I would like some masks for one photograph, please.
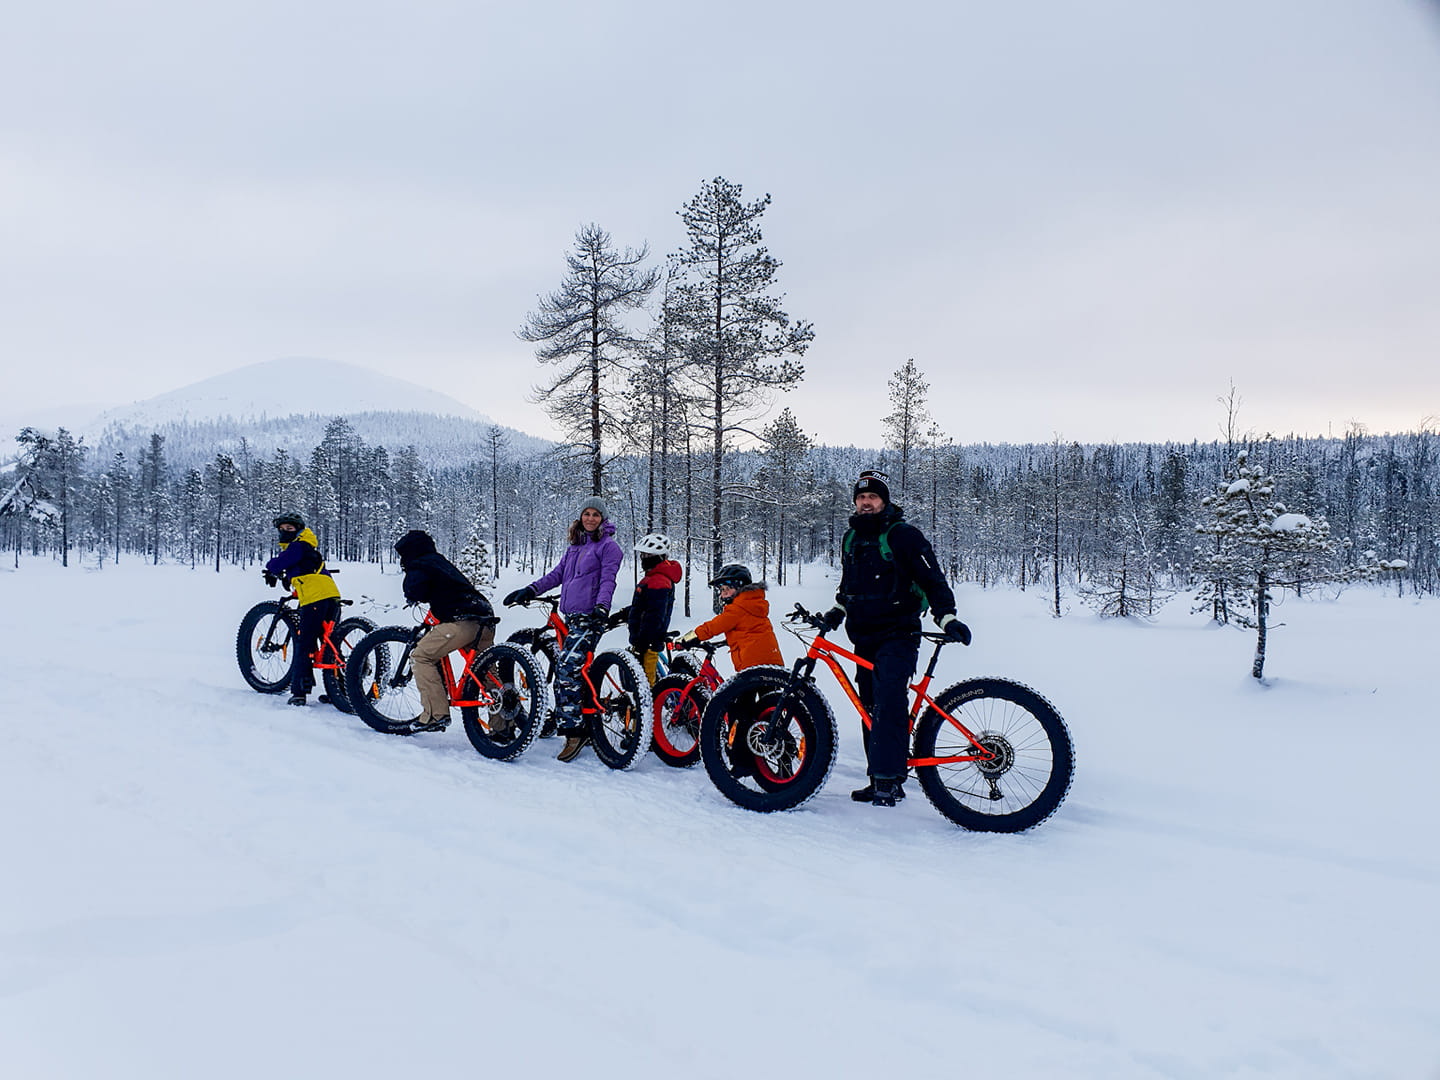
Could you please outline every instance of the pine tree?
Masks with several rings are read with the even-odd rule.
[[[680,210],[688,241],[676,258],[686,278],[676,291],[676,315],[681,324],[691,373],[702,392],[711,441],[711,569],[718,571],[723,561],[724,462],[727,443],[751,409],[766,402],[771,391],[790,388],[803,377],[803,367],[790,357],[803,355],[815,335],[809,323],[793,322],[780,306],[782,297],[773,294],[780,264],[763,245],[760,220],[772,200],[768,194],[749,204],[742,200],[742,186],[717,176]]]
[[[476,511],[471,521],[466,540],[459,554],[457,566],[482,594],[491,597],[495,586],[495,568],[490,549],[485,539],[488,526],[483,509]]]
[[[1325,519],[1292,512],[1273,498],[1277,479],[1260,466],[1248,464],[1249,452],[1241,449],[1236,456],[1235,480],[1221,480],[1216,492],[1201,500],[1210,516],[1197,527],[1197,532],[1216,538],[1218,549],[1209,559],[1212,582],[1246,598],[1243,610],[1237,612],[1232,605],[1230,617],[1258,633],[1251,674],[1257,680],[1263,678],[1272,589],[1283,586],[1298,587],[1306,581],[1343,580],[1346,575],[1330,566],[1336,547]]]
[[[660,279],[659,269],[641,269],[649,248],[614,250],[610,235],[594,223],[577,231],[574,251],[566,256],[568,273],[559,289],[539,299],[538,311],[530,314],[518,335],[527,342],[537,343],[536,356],[542,364],[558,365],[558,372],[537,390],[537,397],[575,445],[582,447],[590,472],[590,494],[599,495],[605,490],[603,446],[619,437],[620,411],[613,398],[622,391],[627,359],[639,344],[622,322],[623,313],[641,306]]]
[[[909,358],[892,376],[888,383],[891,412],[882,419],[887,447],[895,451],[899,460],[898,478],[900,483],[894,494],[898,501],[905,502],[909,484],[911,463],[918,450],[925,445],[924,433],[931,420],[927,406],[928,384],[915,364],[914,358]]]

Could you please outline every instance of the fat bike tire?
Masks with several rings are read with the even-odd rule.
[[[690,651],[675,650],[667,662],[669,675],[683,676],[688,680],[695,677],[699,674],[701,665]]]
[[[471,662],[462,684],[462,693],[467,696],[473,692],[493,701],[493,707],[461,706],[464,732],[478,753],[492,760],[511,761],[524,753],[534,741],[551,710],[551,691],[534,654],[522,645],[502,641],[477,654]]]
[[[322,680],[331,704],[342,713],[353,714],[354,709],[349,700],[345,676],[348,669],[348,659],[355,645],[368,634],[376,629],[375,624],[367,618],[356,616],[339,622],[329,636],[336,649],[342,666],[338,669],[327,668],[322,670]],[[362,686],[368,681],[373,683],[373,671],[368,679],[362,672]]]
[[[295,659],[298,618],[294,612],[277,601],[266,601],[253,606],[241,620],[236,639],[236,658],[243,678],[250,687],[260,693],[273,694],[285,690],[290,684]]]
[[[408,648],[415,635],[413,628],[398,625],[381,628],[368,633],[355,645],[347,659],[345,672],[347,700],[358,717],[372,729],[383,734],[412,735],[408,724],[421,710],[418,688],[415,684]]]
[[[595,654],[588,670],[588,677],[594,689],[597,711],[587,716],[591,743],[597,757],[606,766],[615,770],[630,770],[640,761],[649,745],[654,712],[651,690],[642,665],[633,654],[623,651],[606,651]]]
[[[740,672],[717,688],[701,719],[700,737],[701,757],[711,781],[724,796],[741,807],[758,812],[789,810],[803,805],[822,788],[834,765],[838,742],[835,719],[827,701],[810,679],[802,682],[787,694],[795,678],[789,669],[776,666],[756,666]],[[777,707],[784,708],[783,725],[776,740],[767,740],[764,735]]]
[[[506,641],[524,647],[531,652],[545,681],[553,686],[558,659],[558,651],[553,634],[542,628],[528,628],[514,632],[507,637]]]
[[[652,689],[653,709],[652,747],[662,763],[677,768],[690,768],[699,762],[701,754],[699,740],[700,721],[711,696],[709,689],[700,682],[691,687],[693,676],[672,674],[659,679]]]
[[[1073,779],[1075,749],[1067,726],[1052,704],[1032,688],[1007,679],[988,677],[969,680],[949,687],[936,697],[936,705],[965,725],[994,756],[992,760],[916,766],[914,770],[926,796],[937,811],[957,825],[971,831],[1018,833],[1037,826],[1051,816],[1064,800]],[[956,756],[974,749],[969,739],[932,706],[919,718],[914,735],[913,756],[917,758]]]

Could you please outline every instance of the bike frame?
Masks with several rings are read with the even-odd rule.
[[[335,628],[338,624],[338,620],[325,620],[322,626],[322,631],[315,650],[310,655],[311,665],[314,670],[343,671],[345,665],[331,636]],[[298,594],[293,592],[281,599],[281,610],[277,612],[266,634],[265,642],[267,645],[283,614],[286,604],[298,600]],[[327,662],[324,655],[328,646],[333,662]]]
[[[687,702],[692,691],[697,685],[703,685],[708,690],[712,692],[718,688],[724,680],[713,663],[713,655],[717,647],[705,647],[706,657],[697,674],[686,685],[681,693],[680,703]]]
[[[909,726],[911,731],[925,706],[933,708],[942,718],[965,736],[971,744],[971,753],[907,759],[907,767],[932,766],[990,760],[994,755],[979,744],[978,738],[962,722],[945,711],[928,695],[928,688],[932,681],[942,642],[938,641],[924,673],[918,682],[908,686],[914,697],[909,713]],[[807,655],[796,662],[792,673],[798,678],[811,678],[818,662],[823,662],[831,671],[868,730],[872,725],[872,718],[862,703],[856,689],[836,658],[852,661],[859,667],[873,671],[874,664],[831,642],[821,632],[807,642]],[[777,718],[781,711],[778,705],[774,713]],[[792,630],[803,642],[807,639]]]
[[[447,654],[438,665],[446,688],[451,707],[473,707],[490,709],[496,702],[470,672],[472,663],[479,650],[468,646],[453,650],[460,654],[465,674],[458,685]],[[396,665],[395,675],[391,677],[391,685],[399,685],[397,680],[423,633],[416,631]],[[428,610],[420,627],[424,630],[439,625],[439,620]],[[479,694],[475,697],[466,697],[461,694],[467,682],[474,683]]]

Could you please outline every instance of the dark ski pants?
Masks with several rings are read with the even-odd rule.
[[[910,740],[907,692],[908,684],[916,669],[920,639],[918,635],[901,633],[880,639],[852,638],[855,655],[874,663],[874,671],[857,667],[856,687],[862,703],[871,715],[872,725],[865,738],[869,775],[873,778],[903,778],[906,774]]]
[[[325,621],[339,622],[340,604],[337,598],[328,598],[299,607],[299,623],[295,645],[296,653],[292,666],[291,693],[297,695],[307,695],[315,684],[312,656],[322,635]]]
[[[592,626],[587,616],[567,616],[569,631],[557,662],[554,692],[557,729],[564,732],[581,730],[586,725],[581,709],[586,696],[582,670],[587,656],[594,651],[602,632],[601,628]]]

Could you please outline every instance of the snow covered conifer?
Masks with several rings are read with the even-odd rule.
[[[1262,678],[1266,655],[1268,620],[1272,587],[1341,579],[1346,576],[1332,568],[1332,557],[1336,549],[1327,521],[1291,511],[1273,498],[1277,480],[1258,465],[1249,465],[1247,451],[1238,452],[1235,480],[1221,480],[1216,492],[1201,500],[1211,517],[1197,526],[1197,532],[1216,538],[1216,551],[1210,556],[1207,576],[1212,588],[1221,588],[1246,599],[1246,607],[1237,614],[1234,604],[1229,612],[1236,621],[1257,631],[1256,648],[1251,673],[1256,680]]]
[[[488,528],[485,514],[483,509],[476,511],[469,529],[467,539],[458,556],[458,567],[484,596],[491,598],[495,585],[495,573],[494,564],[489,547],[484,538]]]

